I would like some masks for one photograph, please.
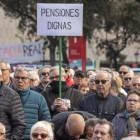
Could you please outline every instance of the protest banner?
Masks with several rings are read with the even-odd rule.
[[[42,41],[40,42],[24,43],[19,44],[5,45],[1,45],[0,48],[0,60],[6,61],[11,64],[18,63],[31,63],[37,61],[42,61],[43,59],[42,48],[44,44],[44,41]]]

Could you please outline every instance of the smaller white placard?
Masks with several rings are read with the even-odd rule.
[[[44,35],[53,36],[82,36],[83,32],[83,4],[50,4],[38,3],[37,6],[37,35],[41,35],[46,36]]]

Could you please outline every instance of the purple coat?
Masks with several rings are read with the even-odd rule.
[[[123,113],[120,113],[116,115],[112,121],[112,122],[114,125],[114,139],[112,140],[122,140],[120,139],[124,136],[123,135],[124,130],[127,120]],[[138,116],[138,118],[136,120],[139,125],[140,123],[140,116]]]

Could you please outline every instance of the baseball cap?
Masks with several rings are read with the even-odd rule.
[[[76,77],[78,75],[83,75],[81,76],[85,77],[85,73],[83,71],[79,70],[77,71],[76,71],[74,76]]]
[[[62,63],[62,68],[63,66],[64,70],[69,70],[70,68],[68,64],[64,63]]]

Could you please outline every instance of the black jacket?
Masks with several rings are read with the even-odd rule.
[[[6,138],[9,140],[20,140],[24,137],[23,136],[26,126],[25,118],[23,108],[19,95],[13,90],[5,85],[1,82],[0,93],[0,122],[2,122],[6,127]]]
[[[90,95],[86,97],[81,101],[79,105],[78,110],[83,111],[89,112],[90,113],[94,115],[99,118],[104,118],[108,120],[109,121],[111,121],[114,117],[117,113],[118,115],[119,108],[120,110],[121,103],[123,103],[121,99],[109,93],[107,97],[103,98],[102,98],[96,93],[91,95]]]
[[[66,121],[67,123],[67,118],[72,114],[81,114],[85,120],[85,121],[89,118],[94,118],[95,116],[89,113],[82,111],[67,111],[69,112],[65,112],[57,114],[52,120],[52,122],[54,125],[55,135],[55,139],[58,140],[71,140],[71,138],[68,133],[65,127]]]
[[[84,96],[81,92],[75,89],[71,88],[68,86],[66,81],[62,81],[62,99],[64,99],[65,98],[70,100],[71,108],[68,108],[69,111],[73,111],[77,110],[78,105],[81,100]],[[58,113],[60,113],[56,111],[52,111],[51,108],[51,107],[53,103],[56,98],[59,98],[59,81],[55,81],[52,83],[50,83],[51,88],[47,88],[46,91],[45,91],[41,93],[45,98],[47,102],[48,106],[50,110],[51,115],[52,117]]]
[[[31,87],[30,89],[32,90],[40,93],[44,91],[44,86],[43,88],[42,83],[41,83],[37,86]]]

